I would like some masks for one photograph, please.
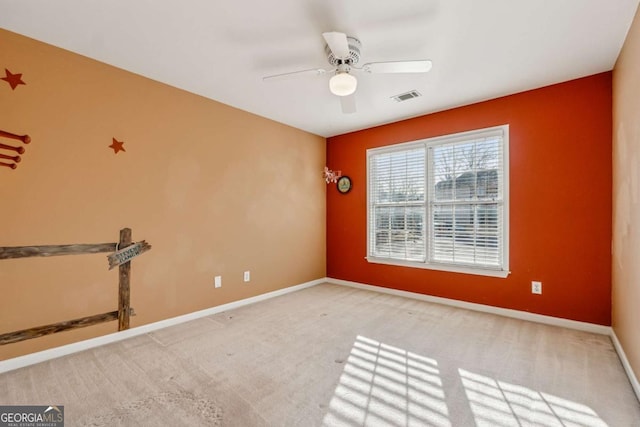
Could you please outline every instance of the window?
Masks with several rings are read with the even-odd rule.
[[[508,272],[508,125],[368,150],[368,261],[374,262],[505,277]]]

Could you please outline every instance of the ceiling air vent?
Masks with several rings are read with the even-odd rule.
[[[422,96],[417,90],[413,90],[402,94],[396,95],[392,97],[391,98],[398,102],[406,101],[410,99],[416,98]]]

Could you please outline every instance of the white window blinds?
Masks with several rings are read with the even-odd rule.
[[[425,268],[455,266],[506,271],[508,267],[508,204],[504,201],[508,193],[508,159],[507,155],[508,125],[500,127],[369,150],[368,157],[368,253],[370,260],[407,262],[411,265],[424,264]]]
[[[460,141],[430,145],[429,150],[429,216],[431,228],[429,251],[431,261],[436,262],[488,267],[501,267],[502,254],[503,182],[502,136],[497,133]]]
[[[404,260],[424,261],[426,256],[425,243],[425,147],[421,147],[398,151],[385,152],[372,156],[369,163],[370,173],[374,178],[370,182],[369,192],[371,201],[369,215],[369,237],[371,253],[374,256]]]

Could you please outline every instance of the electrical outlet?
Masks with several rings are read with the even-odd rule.
[[[538,281],[532,281],[531,284],[531,292],[534,294],[542,294],[542,282]]]
[[[220,288],[222,285],[222,277],[220,276],[215,276],[214,280],[214,284],[215,288]]]
[[[250,271],[245,271],[244,274],[244,282],[249,282],[250,280]]]

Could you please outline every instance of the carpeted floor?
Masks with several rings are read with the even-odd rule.
[[[476,426],[640,426],[640,406],[608,337],[334,285],[325,284],[116,343],[0,375],[0,404],[64,404],[66,426]]]

